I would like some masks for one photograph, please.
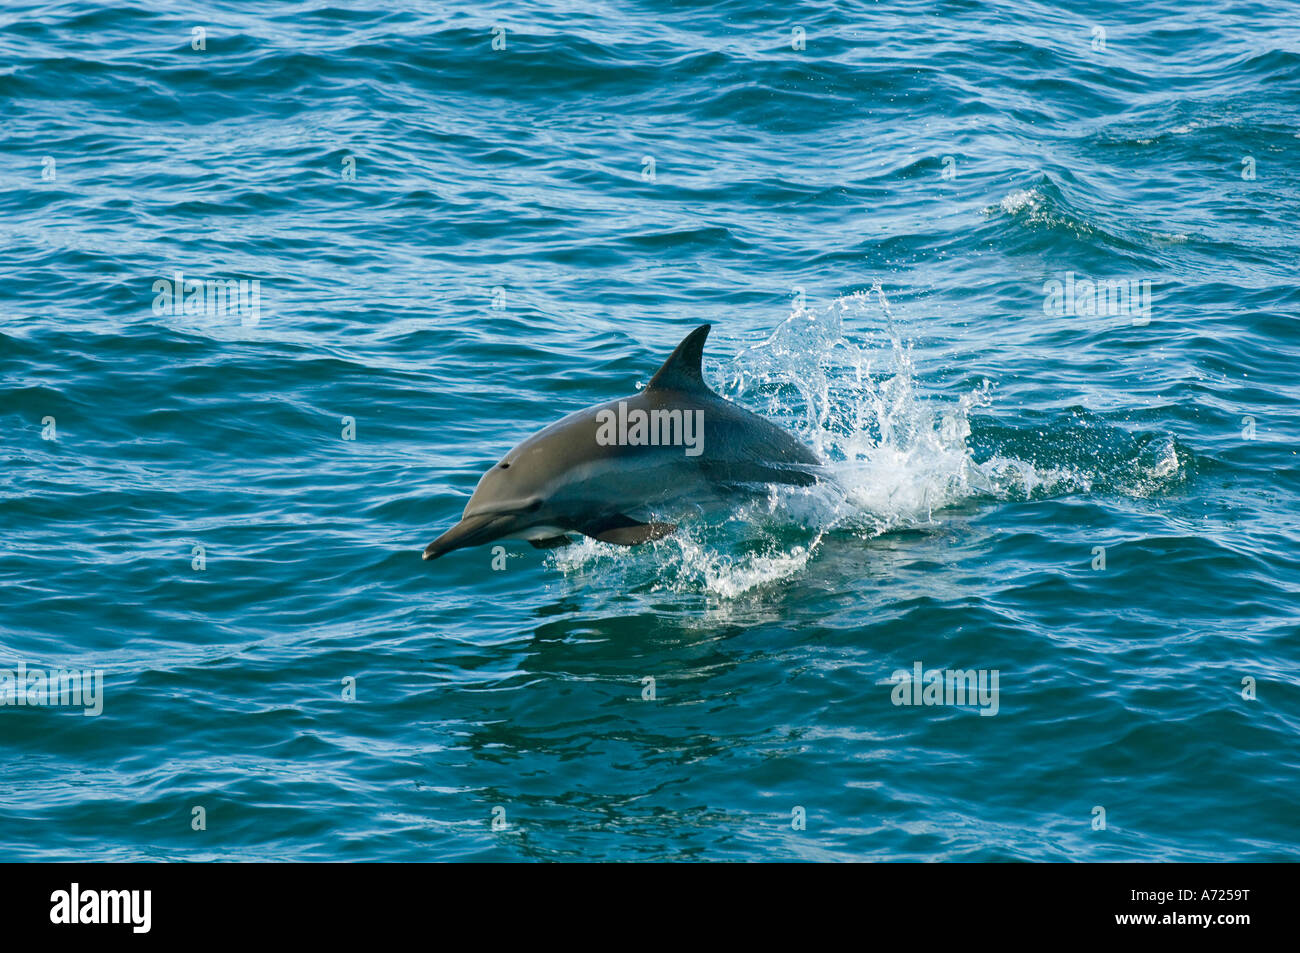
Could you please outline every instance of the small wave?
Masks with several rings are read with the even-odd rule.
[[[1034,189],[1017,189],[1002,199],[998,204],[1001,211],[1009,215],[1015,215],[1024,210],[1028,210],[1030,214],[1038,211],[1043,205],[1043,195]]]
[[[1046,175],[1041,180],[1028,188],[1015,189],[1000,200],[997,204],[984,209],[984,214],[989,217],[999,214],[1005,215],[1020,226],[1034,230],[1065,231],[1079,238],[1096,240],[1101,239],[1117,240],[1115,236],[1107,235],[1094,223],[1089,221],[1073,209],[1060,190]]]

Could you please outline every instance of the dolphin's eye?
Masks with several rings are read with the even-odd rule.
[[[510,462],[503,461],[498,464],[501,469],[510,469]]]
[[[525,512],[534,512],[540,509],[542,505],[542,500],[537,499],[529,503],[525,508]]]

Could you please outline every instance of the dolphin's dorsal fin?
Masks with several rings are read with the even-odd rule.
[[[685,337],[649,382],[646,389],[670,390],[687,392],[710,391],[702,376],[702,351],[711,326],[705,323]]]

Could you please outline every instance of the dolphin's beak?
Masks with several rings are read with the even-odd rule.
[[[464,517],[455,525],[429,544],[423,553],[423,560],[431,560],[456,549],[482,544],[501,537],[509,531],[514,521],[511,514],[494,513]]]

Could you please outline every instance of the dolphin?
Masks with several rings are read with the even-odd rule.
[[[769,484],[808,486],[821,480],[822,461],[798,440],[774,424],[713,392],[704,381],[702,370],[703,347],[711,326],[705,323],[686,336],[640,393],[574,412],[522,441],[481,477],[458,522],[426,547],[422,559],[432,560],[453,550],[508,538],[525,539],[539,549],[569,544],[570,533],[628,547],[667,536],[677,525],[653,520],[652,514],[741,491],[760,492]]]

